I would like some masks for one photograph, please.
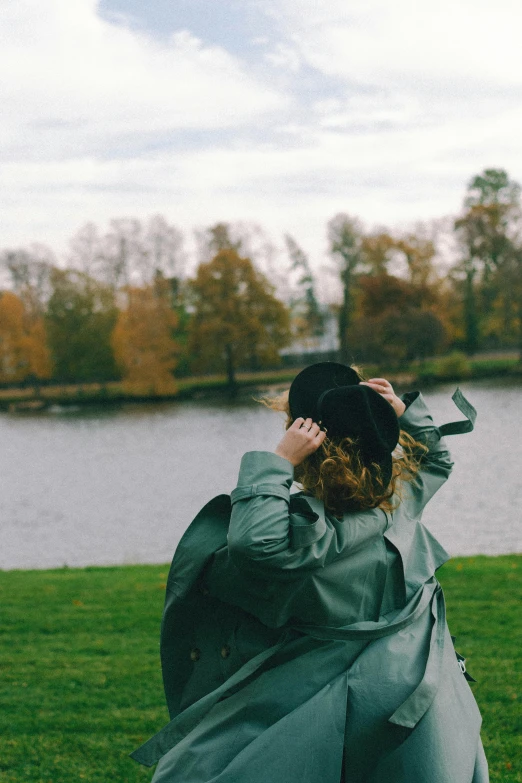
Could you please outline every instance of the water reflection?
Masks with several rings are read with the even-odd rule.
[[[213,495],[234,489],[241,455],[249,449],[272,450],[283,433],[283,418],[249,399],[233,403],[201,401],[147,406],[138,405],[112,409],[56,410],[44,413],[0,416],[2,491],[0,497],[0,516],[2,528],[1,568],[29,568],[139,562],[167,562],[185,527],[202,505]],[[521,383],[490,381],[462,383],[462,388],[479,411],[475,433],[448,438],[455,461],[454,474],[429,505],[424,519],[451,554],[522,552],[522,456],[520,442],[522,387]],[[454,385],[424,392],[437,424],[462,417],[450,400]]]

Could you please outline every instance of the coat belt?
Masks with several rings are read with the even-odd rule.
[[[445,627],[445,604],[442,589],[436,579],[432,578],[422,586],[406,606],[390,622],[385,619],[377,622],[365,621],[342,627],[296,625],[286,630],[279,642],[251,659],[219,687],[196,702],[174,718],[149,740],[129,755],[144,766],[152,766],[191,731],[195,728],[216,703],[252,675],[269,659],[281,650],[294,636],[292,630],[316,639],[338,641],[370,641],[398,632],[418,619],[430,605],[434,621],[431,637],[430,650],[423,678],[415,690],[398,708],[389,719],[391,723],[413,728],[427,711],[437,692],[444,649]]]
[[[422,680],[413,692],[398,708],[388,720],[395,724],[412,728],[419,722],[431,704],[437,692],[440,676],[444,651],[446,620],[445,602],[442,588],[436,579],[433,577],[421,587],[400,613],[394,613],[394,619],[390,622],[376,621],[378,622],[364,621],[344,627],[311,626],[301,625],[292,627],[317,639],[338,641],[359,640],[373,640],[394,634],[415,622],[426,610],[430,604],[434,622],[432,628],[428,658]]]

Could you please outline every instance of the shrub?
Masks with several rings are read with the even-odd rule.
[[[464,353],[460,351],[455,351],[439,360],[435,363],[435,376],[440,379],[460,380],[469,377],[472,373],[472,368],[468,359]]]

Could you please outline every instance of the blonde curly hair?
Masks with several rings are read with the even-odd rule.
[[[396,508],[401,498],[401,483],[413,480],[417,474],[422,458],[428,448],[401,429],[398,445],[393,455],[392,476],[388,484],[384,482],[381,468],[376,462],[370,466],[363,461],[358,442],[350,438],[326,437],[317,451],[310,455],[294,469],[294,478],[304,491],[323,501],[327,509],[337,516],[342,516],[345,511],[358,511],[378,507],[386,511],[390,511]],[[289,407],[288,390],[277,396],[264,398],[259,401],[272,410],[286,413],[286,430],[293,422]]]

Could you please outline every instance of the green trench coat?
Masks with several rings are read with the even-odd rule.
[[[420,520],[425,504],[448,477],[452,466],[442,435],[473,429],[469,420],[436,428],[420,393],[405,398],[410,405],[399,421],[402,428],[430,447],[415,481],[404,486],[402,502],[392,514],[379,509],[346,514],[342,520],[329,515],[314,497],[290,494],[294,470],[289,462],[270,452],[249,452],[243,457],[237,487],[230,495],[217,496],[201,510],[180,541],[171,566],[161,630],[161,659],[170,723],[130,756],[148,767],[159,761],[152,783],[339,783],[343,764],[346,783],[485,783],[489,776],[480,738],[481,716],[448,632],[443,593],[434,573],[449,556]],[[474,411],[457,391],[456,404],[473,419]]]

